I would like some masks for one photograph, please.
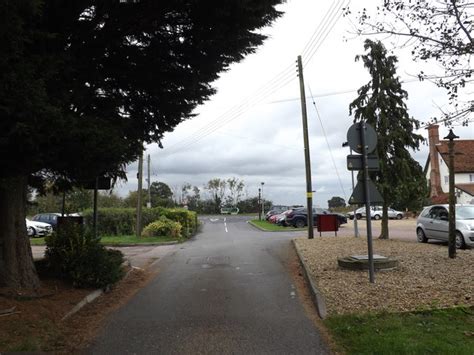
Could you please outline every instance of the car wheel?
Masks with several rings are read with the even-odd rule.
[[[425,235],[424,231],[420,228],[418,228],[417,231],[417,241],[421,243],[426,243],[428,240]]]
[[[398,220],[400,220],[404,217],[400,214],[397,214],[396,219]]]
[[[297,221],[296,219],[295,226],[297,228],[301,228],[305,227],[306,224],[304,220],[300,219],[298,219]]]
[[[349,216],[349,219],[352,220],[354,219],[354,216]]]
[[[360,214],[356,214],[356,218],[359,219],[363,218],[362,217],[362,215]]]
[[[381,217],[379,216],[381,215],[375,214],[373,218],[376,220],[380,220]]]
[[[456,232],[455,240],[455,244],[457,249],[464,249],[465,247],[465,242],[463,236],[460,232]]]
[[[28,227],[27,230],[27,235],[30,237],[34,237],[36,234],[36,230],[32,227]]]

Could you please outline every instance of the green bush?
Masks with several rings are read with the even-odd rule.
[[[98,211],[98,235],[134,235],[136,226],[136,210],[132,208],[100,208]],[[198,224],[196,213],[185,209],[170,209],[159,207],[149,209],[145,208],[142,211],[142,224],[145,226],[160,219],[160,217],[164,216],[173,221],[178,222],[182,225],[182,236],[188,238],[196,233]],[[93,224],[93,210],[88,210],[83,213],[86,224],[87,231],[91,233]]]
[[[163,215],[167,218],[180,223],[183,228],[182,233],[183,237],[188,238],[195,234],[198,226],[197,213],[195,212],[184,209],[163,209]]]
[[[46,237],[46,243],[45,260],[46,268],[54,275],[71,281],[75,287],[96,287],[100,288],[118,282],[123,276],[122,264],[124,259],[123,255],[120,251],[112,250],[107,250],[104,246],[100,244],[99,240],[84,232],[83,227],[77,224],[62,225],[58,232]]]
[[[163,216],[156,221],[149,224],[144,228],[142,232],[142,236],[147,237],[169,236],[177,239],[181,238],[182,225],[178,222],[173,221]]]

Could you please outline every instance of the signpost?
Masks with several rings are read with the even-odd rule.
[[[354,124],[350,127],[347,133],[347,142],[352,150],[363,155],[347,155],[347,167],[349,171],[360,170],[363,172],[362,179],[358,181],[349,200],[349,204],[365,204],[366,208],[367,237],[368,247],[369,275],[369,279],[371,283],[375,283],[374,270],[374,261],[372,239],[371,218],[370,207],[371,203],[382,203],[383,200],[374,183],[370,180],[369,171],[377,171],[379,167],[378,157],[374,155],[368,155],[375,150],[377,143],[377,136],[375,131],[372,126],[363,121]]]

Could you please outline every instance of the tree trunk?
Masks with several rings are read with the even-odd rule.
[[[32,251],[26,229],[25,214],[27,195],[27,176],[19,176],[5,179],[0,179],[0,280],[0,287],[9,287],[17,289],[23,288],[28,289],[35,289],[39,287],[39,279],[33,261]]]
[[[388,217],[388,206],[385,204],[383,204],[382,211],[381,229],[381,233],[379,237],[379,239],[389,239]]]

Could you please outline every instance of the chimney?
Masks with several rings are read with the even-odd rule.
[[[428,128],[430,160],[431,169],[430,176],[430,197],[436,197],[442,193],[440,172],[439,165],[439,157],[438,152],[436,147],[439,143],[439,136],[438,125],[429,125]]]

